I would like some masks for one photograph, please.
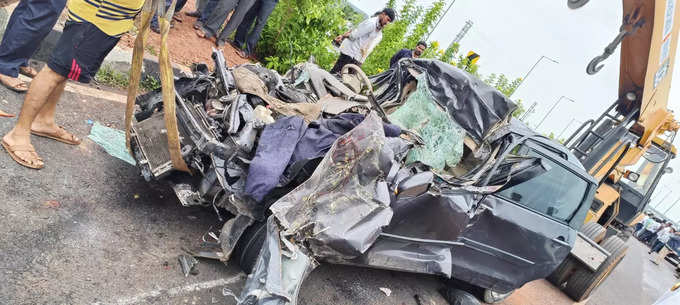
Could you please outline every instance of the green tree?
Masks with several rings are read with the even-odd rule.
[[[258,48],[258,53],[265,59],[267,67],[283,73],[296,63],[306,61],[310,56],[314,56],[318,64],[325,69],[330,69],[338,54],[333,50],[332,41],[333,37],[346,31],[349,25],[347,21],[355,17],[352,10],[346,10],[347,3],[340,0],[281,0],[270,16],[263,32]]]

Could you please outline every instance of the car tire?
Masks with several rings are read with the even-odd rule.
[[[615,236],[610,236],[600,245],[611,254],[609,255],[595,272],[590,271],[586,266],[580,265],[568,280],[564,292],[571,298],[577,302],[583,301],[601,284],[611,272],[620,262],[624,257],[628,247],[622,240]]]
[[[576,267],[579,266],[579,262],[575,259],[570,256],[568,256],[546,279],[551,283],[557,287],[561,287],[567,281],[569,277],[573,272]]]
[[[599,224],[595,222],[591,222],[586,224],[581,227],[580,232],[593,241],[597,243],[600,243],[604,238],[606,233],[606,229],[602,226]]]
[[[266,223],[262,222],[255,222],[245,230],[237,243],[231,258],[236,260],[236,261],[243,271],[248,274],[252,273],[258,258],[261,249],[265,241],[266,235]]]
[[[511,295],[514,291],[514,290],[511,291],[507,293],[498,293],[490,289],[484,289],[483,295],[483,299],[484,303],[491,304],[495,304],[501,302]]]

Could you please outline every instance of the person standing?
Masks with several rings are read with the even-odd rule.
[[[654,232],[660,228],[661,224],[658,222],[652,216],[647,222],[642,230],[644,231],[639,235],[639,240],[643,242],[648,242],[654,234]]]
[[[665,245],[670,239],[671,237],[675,232],[673,228],[669,225],[661,229],[658,233],[658,237],[654,244],[648,253],[651,254],[652,252],[659,253],[659,252]]]
[[[28,61],[38,48],[41,42],[50,32],[56,23],[68,0],[21,0],[13,12],[8,22],[0,47],[0,82],[6,87],[17,92],[27,92],[28,84],[18,78],[19,73],[32,78],[36,76],[38,72],[29,66]]]
[[[215,43],[219,45],[218,41],[222,40],[226,41],[227,37],[232,33],[241,22],[249,10],[255,2],[255,0],[221,0],[217,5],[214,10],[205,20],[202,25],[201,29],[197,30],[197,35],[200,37],[210,39],[215,39]],[[234,11],[229,18],[229,20],[221,32],[219,31],[232,10]],[[207,13],[205,10],[201,12],[203,19],[203,14]]]
[[[420,57],[427,47],[427,43],[423,41],[419,41],[414,50],[404,48],[395,53],[390,60],[390,69],[401,59],[406,58],[416,58]]]
[[[100,67],[103,60],[119,41],[122,34],[132,29],[134,19],[144,5],[144,0],[110,0],[93,2],[93,0],[68,0],[68,18],[61,36],[50,56],[46,66],[36,76],[27,93],[16,124],[2,139],[1,145],[16,162],[29,168],[38,169],[44,167],[43,160],[39,157],[31,143],[31,134],[48,138],[71,145],[79,145],[81,140],[55,123],[56,106],[63,92],[67,79],[87,83],[93,78]]]
[[[396,16],[395,11],[391,8],[386,8],[362,22],[354,29],[338,36],[334,39],[335,43],[340,44],[340,54],[333,67],[330,72],[338,75],[346,64],[354,64],[360,67],[373,49],[382,39],[382,30],[386,25],[395,20]]]
[[[237,48],[237,54],[244,58],[251,58],[254,56],[255,48],[260,38],[260,36],[269,17],[280,0],[258,0],[250,9],[237,29],[234,40],[234,47]],[[224,44],[224,40],[218,40],[218,46],[222,46]],[[253,23],[255,23],[254,28]]]

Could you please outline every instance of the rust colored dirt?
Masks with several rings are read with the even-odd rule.
[[[183,13],[195,10],[195,0],[188,0],[186,5],[178,15],[183,19],[183,22],[174,21],[174,27],[170,29],[168,45],[171,61],[182,65],[189,66],[193,63],[206,63],[212,69],[212,61],[211,56],[212,48],[217,46],[213,42],[197,36],[193,28],[196,18],[187,16]],[[223,47],[223,52],[229,67],[250,62],[249,60],[244,59],[237,55],[235,50],[231,45],[227,44]],[[145,49],[145,53],[157,56],[160,48],[160,35],[150,30]],[[128,34],[124,34],[118,46],[128,49],[133,49],[136,36]]]

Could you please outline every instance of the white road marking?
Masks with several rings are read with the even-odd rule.
[[[101,302],[93,303],[93,305],[113,304],[120,305],[130,305],[139,303],[149,298],[159,297],[165,295],[173,297],[191,292],[223,286],[236,283],[245,279],[245,274],[240,273],[230,278],[213,280],[211,281],[202,282],[176,287],[165,289],[156,289],[133,296],[123,298],[109,302]]]

